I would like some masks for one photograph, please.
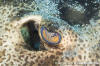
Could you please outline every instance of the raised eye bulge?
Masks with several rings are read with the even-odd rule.
[[[50,45],[56,45],[60,43],[61,39],[61,35],[58,33],[56,32],[52,33],[54,32],[50,32],[45,28],[47,27],[42,26],[40,29],[41,38]]]

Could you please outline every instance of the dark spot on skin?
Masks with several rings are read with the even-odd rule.
[[[86,59],[86,56],[84,56],[84,59]]]
[[[32,57],[37,57],[35,55]]]
[[[8,42],[4,40],[3,43],[6,42]]]
[[[89,58],[91,58],[91,55],[89,55]]]
[[[14,54],[13,57],[16,57]]]
[[[10,31],[11,30],[6,27],[5,29],[6,31]]]
[[[80,46],[80,50],[83,50],[82,46],[81,48]]]
[[[23,54],[25,52],[21,51],[20,54]]]
[[[31,61],[31,64],[29,65],[32,65],[36,63],[32,61]]]
[[[74,36],[77,38],[77,35]]]
[[[72,39],[69,40],[72,42]]]
[[[49,51],[50,53],[54,53],[54,51]]]
[[[27,62],[26,61],[24,65],[23,63],[23,66],[27,66]]]
[[[0,38],[1,41],[3,39],[1,38]]]
[[[0,40],[0,45],[1,47],[3,43],[1,37]]]
[[[66,49],[64,48],[61,49],[62,51]]]
[[[74,59],[72,56],[71,60],[73,61]]]
[[[45,52],[45,56],[47,53],[49,52]]]
[[[78,41],[82,43],[84,41],[82,39],[78,39],[80,40]]]
[[[1,29],[3,27],[1,26],[0,26]]]
[[[28,58],[28,57],[28,55],[25,59],[26,63]]]
[[[6,49],[5,49],[1,51],[0,52],[0,58],[3,56],[5,56]]]
[[[70,35],[70,32],[68,32],[68,35]]]
[[[57,55],[56,59],[60,58],[58,57]]]
[[[74,34],[73,30],[71,33]]]
[[[98,47],[97,50],[100,50]]]
[[[80,58],[78,59],[82,59],[81,55],[77,56]]]
[[[43,64],[44,62],[44,60],[40,60],[40,63]],[[46,58],[46,60],[47,60],[47,59]]]
[[[97,53],[96,56],[96,58],[100,58],[100,57]]]
[[[66,57],[67,60],[69,60],[69,57]]]
[[[12,23],[11,25],[10,23],[10,27],[13,27]]]
[[[15,48],[15,52],[16,50],[18,53],[19,49],[20,48]]]
[[[8,55],[8,59],[6,60],[7,62],[11,59],[11,55],[9,53]]]
[[[39,63],[38,66],[39,66],[43,65]]]
[[[55,58],[55,55],[51,55],[50,58]]]
[[[30,56],[31,56],[31,53],[27,54]]]
[[[83,52],[86,53],[86,51]]]
[[[8,45],[3,46],[6,47],[8,47]]]
[[[58,52],[57,50],[56,55],[62,55],[63,53],[59,51]]]
[[[21,55],[20,58],[24,58],[24,55]]]
[[[40,55],[43,56],[43,54]]]
[[[15,31],[12,31],[13,34]]]
[[[45,58],[45,60],[49,58],[47,55]]]
[[[11,38],[12,38],[12,36],[8,37]]]
[[[74,39],[74,41],[77,41],[77,39]]]
[[[40,56],[38,56],[38,59],[40,59]]]
[[[63,38],[65,38],[64,35]]]
[[[32,56],[31,59],[33,59],[37,56]]]
[[[69,28],[69,31],[73,30],[71,29],[73,28]]]
[[[37,62],[38,62],[38,59],[34,60]]]
[[[15,59],[13,60],[19,62],[19,60],[17,59]]]
[[[99,64],[95,64],[95,66],[100,66]]]
[[[85,45],[84,43],[83,47],[87,46]]]
[[[4,35],[1,36],[4,37]]]
[[[11,61],[12,62],[10,62],[12,66],[15,64]]]
[[[93,62],[94,62],[94,59],[90,60]]]
[[[15,29],[18,27],[14,26],[14,30]]]
[[[9,66],[9,64],[5,63],[6,66]]]
[[[4,36],[8,38],[8,35],[6,35]]]
[[[18,64],[18,66],[23,66],[20,64]]]
[[[14,42],[11,43],[14,44]]]
[[[80,44],[77,45],[80,46]]]
[[[64,62],[64,60],[65,59],[61,58],[60,62]]]
[[[5,26],[8,26],[10,24],[6,23]]]

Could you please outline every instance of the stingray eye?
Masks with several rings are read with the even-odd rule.
[[[58,33],[49,32],[46,28],[42,26],[40,29],[40,32],[42,39],[50,45],[56,45],[60,43],[61,39],[61,35]]]

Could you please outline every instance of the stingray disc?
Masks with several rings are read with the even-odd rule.
[[[60,43],[61,39],[61,35],[60,34],[55,32],[56,33],[50,32],[46,29],[46,28],[42,26],[40,29],[40,33],[43,40],[47,42],[49,44],[55,45]]]

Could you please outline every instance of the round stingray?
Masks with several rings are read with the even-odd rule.
[[[55,33],[49,32],[48,31],[45,27],[42,26],[40,30],[41,36],[43,39],[45,41],[49,44],[55,45],[60,43],[61,39],[61,35],[59,33]]]

